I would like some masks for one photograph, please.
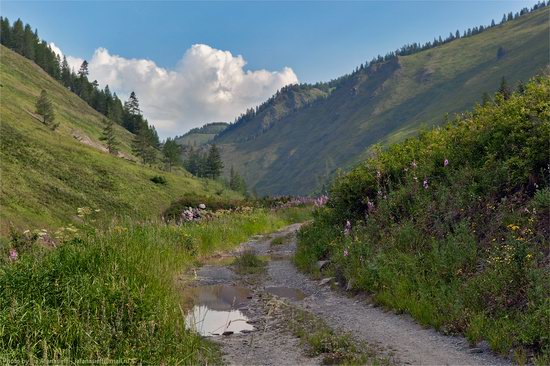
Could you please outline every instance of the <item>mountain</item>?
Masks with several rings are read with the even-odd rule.
[[[149,217],[156,215],[172,201],[187,193],[214,196],[218,195],[238,197],[237,193],[229,191],[216,182],[196,179],[181,168],[169,173],[155,167],[149,167],[136,163],[138,159],[132,155],[130,144],[135,136],[120,126],[115,125],[115,133],[121,152],[119,158],[108,154],[100,138],[103,128],[103,116],[31,61],[13,52],[4,46],[0,46],[0,169],[1,173],[0,220],[0,233],[6,233],[11,225],[24,229],[37,227],[56,228],[80,219],[76,216],[78,208],[87,207],[99,210],[98,219],[110,220],[113,216],[124,217]],[[53,104],[59,127],[54,131],[44,125],[35,113],[35,103],[42,90],[46,90]],[[166,178],[167,184],[156,184],[150,179],[160,174]]]
[[[203,125],[201,128],[193,128],[183,135],[175,138],[176,143],[180,145],[186,146],[197,146],[205,144],[211,141],[218,134],[225,130],[229,125],[228,123],[224,122],[214,122]]]
[[[249,111],[213,140],[221,149],[226,166],[233,166],[243,174],[249,186],[261,194],[307,194],[317,188],[336,172],[336,168],[349,168],[369,155],[373,144],[387,145],[415,134],[422,128],[442,124],[447,113],[452,114],[467,110],[480,101],[485,92],[491,93],[498,89],[503,77],[512,85],[529,78],[549,64],[549,7],[544,7],[471,36],[459,38],[415,53],[386,58],[356,71],[333,82],[314,86],[295,86],[286,88],[255,111]]]

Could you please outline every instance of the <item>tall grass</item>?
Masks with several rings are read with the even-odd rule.
[[[186,330],[175,279],[176,275],[195,262],[198,255],[206,255],[216,250],[228,249],[255,234],[276,230],[289,222],[277,214],[257,210],[252,213],[227,215],[210,222],[190,224],[181,227],[156,223],[118,225],[104,232],[75,237],[53,249],[36,248],[21,255],[14,263],[0,262],[0,359],[33,362],[91,360],[133,360],[146,363],[193,364],[219,361],[217,350],[196,335]]]

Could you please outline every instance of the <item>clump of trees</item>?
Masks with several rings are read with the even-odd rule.
[[[43,123],[54,131],[60,124],[55,122],[55,114],[53,106],[51,101],[46,90],[42,90],[41,93],[36,102],[36,113],[41,116]]]
[[[230,179],[228,184],[230,189],[242,193],[243,195],[247,195],[247,186],[245,181],[234,168],[232,165],[230,172]]]
[[[214,179],[220,178],[224,165],[219,150],[215,144],[212,144],[207,154],[203,153],[199,150],[191,149],[186,160],[184,162],[184,167],[192,174],[198,177],[204,177]]]
[[[121,125],[133,133],[137,133],[146,126],[150,130],[149,134],[155,139],[155,143],[159,145],[159,139],[154,127],[148,125],[148,121],[141,115],[136,95],[132,92],[128,101],[123,104],[116,93],[111,93],[108,85],[101,89],[96,80],[90,81],[89,76],[88,61],[83,61],[77,73],[70,67],[65,56],[61,56],[52,50],[48,43],[44,40],[40,40],[37,29],[33,31],[29,24],[24,25],[20,18],[11,25],[7,17],[0,17],[0,44],[33,61],[47,73],[81,98],[94,109],[115,122]]]

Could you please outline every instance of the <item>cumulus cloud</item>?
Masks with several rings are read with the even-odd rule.
[[[234,56],[231,52],[216,49],[204,44],[196,44],[186,51],[174,69],[170,70],[157,66],[154,61],[143,59],[129,59],[110,53],[106,48],[98,48],[89,62],[90,79],[98,81],[101,86],[107,85],[122,98],[126,98],[132,90],[136,92],[144,114],[157,129],[160,135],[165,137],[183,133],[192,128],[212,121],[231,121],[242,112],[266,100],[277,90],[286,85],[298,82],[298,78],[291,68],[286,67],[279,71],[257,70],[245,70],[246,61],[241,55]],[[79,58],[67,57],[69,64],[77,70],[82,62]]]

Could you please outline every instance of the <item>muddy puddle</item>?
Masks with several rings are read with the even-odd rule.
[[[240,309],[246,305],[252,296],[252,292],[246,288],[237,286],[225,285],[212,285],[186,289],[184,294],[192,300],[193,306],[186,316],[186,326],[204,336],[208,336],[221,335],[228,332],[238,333],[255,330],[253,326],[247,323],[249,319]]]
[[[269,293],[280,297],[289,299],[297,301],[299,301],[303,300],[306,296],[301,290],[295,288],[283,287],[268,287],[264,289]]]

